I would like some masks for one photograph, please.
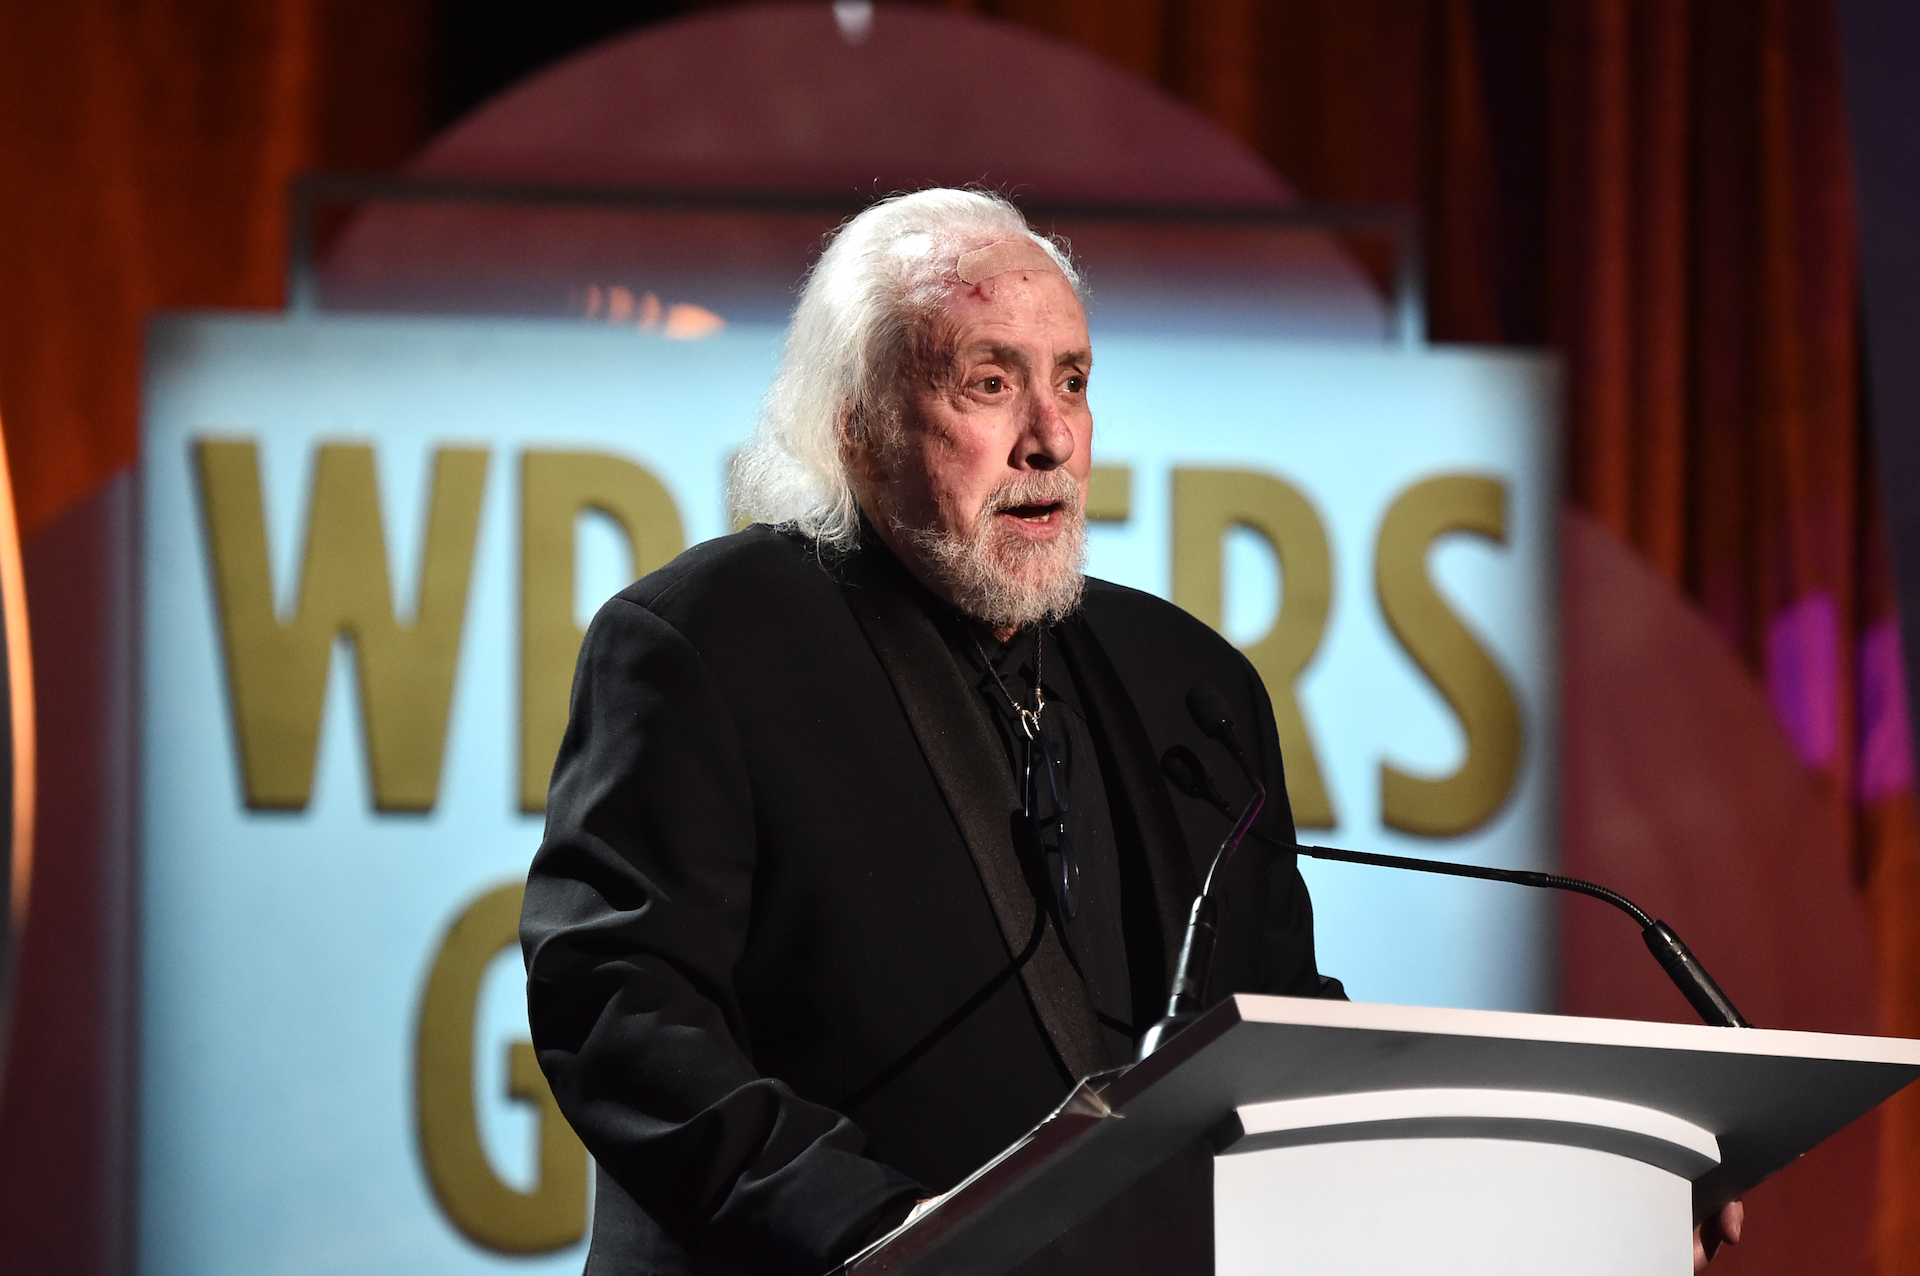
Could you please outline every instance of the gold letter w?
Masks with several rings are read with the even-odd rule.
[[[200,440],[195,443],[196,466],[217,596],[246,803],[256,809],[302,809],[309,802],[332,644],[341,633],[353,640],[374,805],[384,811],[429,811],[436,798],[487,463],[486,450],[441,449],[436,452],[415,619],[405,626],[396,619],[371,447],[358,444],[324,444],[317,452],[296,611],[285,624],[275,613],[257,449],[251,440]]]

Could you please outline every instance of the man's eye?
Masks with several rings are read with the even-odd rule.
[[[1086,383],[1085,378],[1078,376],[1070,376],[1064,383],[1066,391],[1073,394],[1081,393],[1085,389]]]
[[[992,394],[998,394],[1004,387],[1004,379],[998,376],[989,376],[981,380],[979,384],[985,393]]]

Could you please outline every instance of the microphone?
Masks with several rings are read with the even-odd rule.
[[[1204,734],[1224,745],[1252,782],[1256,782],[1238,741],[1226,703],[1217,689],[1210,684],[1200,683],[1190,689],[1186,702],[1191,715]]]
[[[1321,859],[1497,881],[1539,888],[1564,890],[1603,900],[1631,916],[1642,929],[1643,941],[1672,981],[1705,1022],[1713,1026],[1745,1028],[1752,1027],[1668,923],[1654,919],[1622,894],[1595,883],[1548,872],[1508,869],[1299,844],[1293,848],[1299,854]]]
[[[1273,846],[1313,858],[1471,878],[1577,893],[1600,899],[1629,914],[1642,929],[1643,940],[1677,988],[1707,1024],[1744,1029],[1751,1026],[1669,924],[1653,918],[1620,893],[1585,880],[1534,870],[1519,870],[1307,845],[1290,845],[1256,834]],[[1139,1044],[1137,1059],[1145,1059],[1201,1013],[1217,932],[1217,904],[1213,891],[1215,876],[1230,858],[1264,804],[1267,792],[1238,744],[1225,702],[1213,686],[1199,683],[1187,695],[1188,710],[1205,735],[1226,747],[1255,791],[1210,865],[1201,894],[1196,898],[1184,938],[1166,1015],[1149,1029]],[[1186,795],[1207,801],[1225,815],[1232,811],[1197,756],[1188,748],[1176,745],[1161,758],[1163,774]]]
[[[1208,868],[1200,894],[1194,899],[1176,967],[1166,1012],[1141,1038],[1136,1058],[1144,1059],[1201,1013],[1217,939],[1218,907],[1214,892],[1215,879],[1230,860],[1264,806],[1268,793],[1239,746],[1228,710],[1218,690],[1202,682],[1191,689],[1186,700],[1189,712],[1204,733],[1224,746],[1235,759],[1254,790],[1252,796],[1239,813]],[[1224,810],[1224,805],[1199,759],[1188,749],[1169,750],[1174,765],[1203,786]],[[1163,770],[1170,764],[1163,758]]]

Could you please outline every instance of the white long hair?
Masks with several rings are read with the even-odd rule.
[[[827,547],[844,548],[858,538],[860,510],[843,461],[843,440],[879,442],[872,434],[891,418],[903,367],[919,325],[932,315],[958,280],[958,256],[1000,241],[1025,236],[1048,253],[1079,295],[1083,283],[1064,246],[1034,233],[1011,201],[988,191],[937,188],[887,198],[842,225],[811,271],[801,291],[785,341],[782,362],[762,405],[755,432],[736,458],[729,481],[730,503],[737,516],[795,528]]]

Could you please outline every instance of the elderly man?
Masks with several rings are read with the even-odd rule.
[[[693,549],[608,602],[586,636],[522,921],[533,1037],[556,1098],[599,1166],[590,1273],[823,1272],[1016,1139],[1056,1105],[1079,1077],[1125,1062],[1162,1009],[1196,875],[1228,826],[1218,809],[1166,786],[1159,760],[1184,749],[1236,799],[1237,767],[1185,709],[1195,684],[1217,689],[1271,794],[1261,844],[1233,861],[1211,993],[1340,994],[1315,968],[1310,902],[1293,860],[1279,748],[1267,694],[1246,659],[1202,624],[1154,597],[1083,577],[1092,357],[1074,266],[1002,199],[975,191],[931,190],[881,203],[845,225],[806,282],[759,429],[736,469],[735,503],[763,523]]]
[[[584,643],[522,922],[533,1039],[557,1099],[599,1166],[590,1272],[824,1272],[929,1194],[948,1188],[1043,1117],[1081,1076],[1124,1062],[1161,1010],[1197,872],[1227,826],[1214,807],[1169,791],[1158,761],[1172,747],[1190,748],[1225,786],[1235,764],[1191,722],[1184,697],[1202,681],[1223,694],[1272,794],[1285,794],[1275,728],[1261,681],[1235,649],[1169,603],[1082,577],[1091,437],[1090,346],[1073,264],[1001,198],[940,189],[885,201],[845,225],[803,289],[759,430],[736,468],[735,503],[764,523],[692,549],[605,604]],[[1290,856],[1248,852],[1236,860],[1212,988],[1313,996],[1338,989],[1315,970],[1309,898]],[[1264,832],[1291,840],[1284,800],[1272,802]]]

